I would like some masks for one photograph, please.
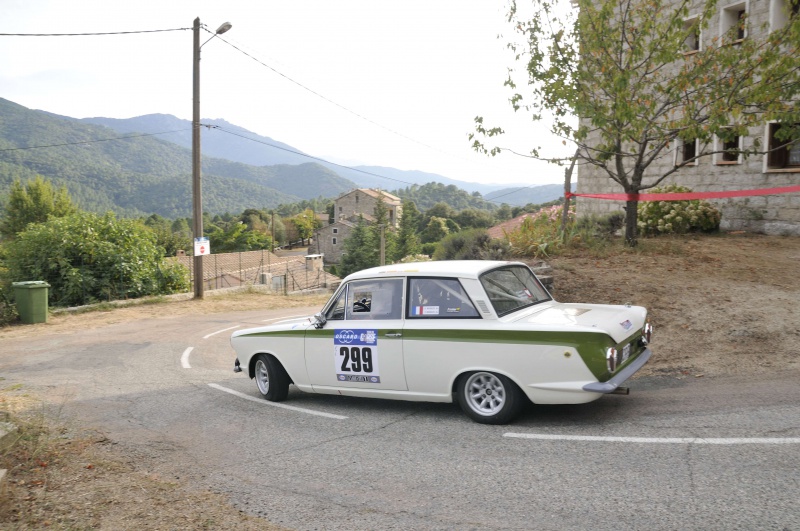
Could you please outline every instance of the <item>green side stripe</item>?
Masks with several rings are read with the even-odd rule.
[[[612,376],[608,372],[605,357],[606,348],[613,346],[619,350],[626,344],[632,343],[631,355],[626,365],[636,357],[643,349],[637,347],[636,341],[642,332],[638,330],[619,344],[614,344],[610,336],[602,332],[592,333],[583,332],[576,333],[556,331],[508,330],[420,329],[403,328],[402,332],[404,341],[421,341],[463,343],[488,343],[503,344],[554,345],[575,348],[588,368],[599,381],[606,381]],[[259,332],[243,335],[238,337],[302,338],[304,337],[333,340],[334,328],[320,329],[305,329]],[[379,339],[384,334],[387,329],[379,332]]]

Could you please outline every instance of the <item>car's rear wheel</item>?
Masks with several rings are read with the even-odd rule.
[[[260,354],[256,358],[254,369],[255,379],[260,392],[268,401],[282,401],[286,399],[290,380],[288,375],[283,367],[274,357],[264,354]]]
[[[509,379],[505,376],[489,372],[480,371],[462,375],[458,381],[457,394],[459,404],[466,415],[476,422],[487,424],[505,424],[514,419],[519,413],[524,403],[524,396],[518,387]]]

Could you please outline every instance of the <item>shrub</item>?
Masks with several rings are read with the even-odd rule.
[[[509,254],[510,248],[507,242],[491,238],[485,229],[470,229],[445,236],[437,245],[433,255],[433,260],[498,260],[505,259]]]
[[[101,216],[91,213],[82,212],[59,218],[52,218],[46,222],[29,225],[25,231],[18,233],[16,239],[7,245],[6,252],[7,278],[11,281],[42,280],[50,283],[49,296],[51,305],[60,306],[84,304],[100,300],[120,299],[189,290],[188,272],[184,266],[163,259],[163,249],[157,246],[153,232],[136,220],[119,220],[111,213]]]
[[[421,254],[427,255],[428,256],[432,256],[434,253],[436,249],[437,245],[437,243],[433,242],[431,243],[427,243],[421,244]]]
[[[638,227],[641,235],[676,234],[681,234],[694,231],[712,232],[718,229],[721,218],[720,212],[707,201],[695,200],[686,200],[684,201],[656,201],[640,202],[638,206]],[[686,187],[675,185],[670,185],[663,188],[653,188],[649,193],[683,193],[693,191]]]
[[[582,239],[607,239],[615,235],[624,225],[624,212],[614,212],[606,215],[592,215],[584,216],[576,220],[572,228],[572,233],[581,235]]]
[[[0,327],[5,326],[17,320],[19,316],[15,305],[10,302],[6,294],[3,290],[0,290]]]
[[[541,258],[563,247],[563,236],[561,232],[561,221],[563,210],[563,205],[554,205],[542,209],[525,219],[520,227],[507,234],[507,238],[510,244],[512,253],[517,256]],[[571,205],[568,215],[568,224],[567,231],[571,231],[575,219],[574,205]]]

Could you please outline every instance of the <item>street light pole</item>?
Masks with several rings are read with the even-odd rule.
[[[194,20],[193,31],[193,111],[192,134],[192,167],[193,173],[192,177],[193,201],[193,229],[195,241],[203,236],[202,192],[201,187],[201,148],[200,125],[200,21],[199,17]],[[203,256],[194,252],[194,297],[200,299],[204,298],[204,287]]]
[[[192,179],[193,201],[193,230],[195,241],[204,235],[203,224],[201,177],[201,147],[200,124],[200,50],[202,46],[200,42],[200,21],[199,17],[194,20],[193,29],[193,109],[192,132]],[[203,255],[194,254],[193,262],[194,276],[194,297],[201,300],[204,296]],[[233,26],[226,22],[219,27],[211,38],[226,32]]]

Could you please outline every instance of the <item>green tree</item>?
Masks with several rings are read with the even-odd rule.
[[[596,168],[630,195],[626,205],[626,242],[633,247],[637,241],[637,193],[655,186],[686,165],[695,163],[698,158],[729,151],[725,146],[713,147],[715,137],[725,141],[747,136],[749,128],[773,120],[790,125],[800,121],[798,98],[800,67],[800,17],[791,17],[786,25],[773,31],[755,31],[755,22],[741,16],[722,37],[706,37],[701,46],[686,47],[705,35],[717,35],[708,24],[721,11],[717,0],[574,0],[572,9],[559,9],[555,0],[535,0],[525,12],[512,0],[507,18],[520,38],[508,43],[523,71],[511,70],[505,84],[514,91],[510,101],[515,111],[529,112],[534,119],[552,118],[551,133],[576,146],[579,164]],[[479,115],[471,138],[476,151],[494,155],[504,148],[485,145],[503,129],[485,125]],[[671,151],[677,142],[698,142],[702,148],[672,164]],[[740,150],[744,157],[765,151],[756,137]],[[784,127],[782,141],[799,135],[796,127]],[[534,147],[529,156],[540,157],[540,147]],[[750,33],[740,39],[749,25]]]
[[[240,221],[225,225],[227,228],[216,227],[208,234],[210,247],[214,253],[242,252],[247,251],[267,249],[271,248],[271,240],[270,236],[262,232],[249,230],[246,224]]]
[[[360,218],[350,235],[343,243],[344,250],[341,261],[337,269],[339,276],[344,277],[354,272],[371,267],[377,266],[379,258],[373,235],[363,218]]]
[[[507,204],[503,203],[500,207],[495,213],[495,218],[500,222],[508,220],[514,218],[511,207]]]
[[[396,236],[389,222],[388,211],[388,207],[384,201],[378,200],[373,211],[374,222],[370,225],[369,230],[371,234],[371,238],[376,246],[376,251],[378,255],[378,263],[375,265],[380,265],[380,251],[381,227],[383,227],[385,257],[391,261],[391,257],[395,255]]]
[[[49,296],[51,304],[61,306],[84,304],[98,300],[107,300],[189,290],[188,272],[185,267],[163,258],[163,249],[157,246],[155,234],[139,221],[127,219],[117,219],[112,212],[101,216],[93,213],[80,212],[64,217],[52,218],[45,222],[32,224],[5,247],[7,272],[9,281],[42,280],[50,283]]]
[[[9,238],[22,231],[31,223],[42,222],[46,221],[50,216],[61,217],[71,214],[77,211],[65,187],[54,189],[50,182],[45,180],[40,176],[36,176],[34,180],[28,182],[24,185],[17,179],[12,185],[5,206],[5,212],[0,221],[0,235]]]
[[[319,223],[314,212],[309,207],[290,219],[291,222],[294,226],[300,239],[305,240],[312,237],[315,229],[319,227]]]
[[[489,212],[476,209],[465,209],[455,215],[454,220],[462,229],[475,228],[489,228],[495,224],[494,217]]]
[[[408,256],[420,254],[421,250],[420,240],[418,234],[418,227],[421,215],[413,201],[405,200],[402,204],[402,215],[400,219],[398,235],[392,260],[398,262]]]
[[[156,236],[156,244],[160,247],[164,249],[165,256],[175,256],[178,250],[189,251],[192,249],[192,239],[189,233],[173,230],[173,223],[157,214],[153,214],[144,220],[144,224],[153,231]]]
[[[434,243],[439,241],[450,233],[446,219],[434,216],[430,218],[426,226],[421,235],[423,243]]]

